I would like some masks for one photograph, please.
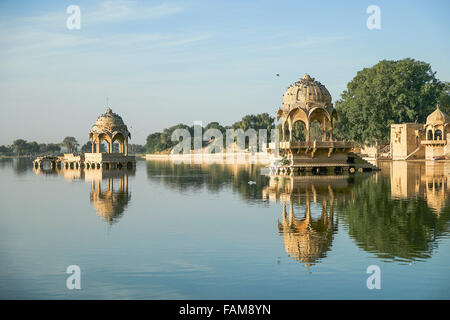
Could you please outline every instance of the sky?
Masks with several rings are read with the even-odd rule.
[[[83,1],[79,0],[27,1],[0,1],[0,145],[6,145],[19,138],[40,143],[61,142],[65,136],[75,136],[81,144],[87,142],[90,129],[99,115],[105,112],[107,105],[122,117],[132,135],[131,143],[145,144],[147,135],[179,123],[191,125],[197,120],[205,125],[213,120],[229,126],[246,115],[266,112],[273,116],[281,105],[283,94],[287,87],[307,73],[326,86],[335,102],[357,72],[384,59],[393,60],[411,58],[429,63],[439,80],[450,81],[450,1],[365,1],[361,0],[335,1],[229,1],[195,0],[189,1]],[[80,29],[69,29],[66,23],[71,14],[66,12],[70,5],[79,6],[81,14]],[[369,29],[366,23],[371,14],[366,12],[370,4],[380,7],[380,29]]]

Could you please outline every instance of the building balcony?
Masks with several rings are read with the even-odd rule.
[[[448,143],[447,142],[446,140],[425,140],[421,141],[421,144],[427,146],[444,146]]]

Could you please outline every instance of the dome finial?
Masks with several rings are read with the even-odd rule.
[[[311,81],[311,78],[309,74],[305,73],[303,77],[301,78],[305,80]]]
[[[110,114],[111,112],[112,114],[112,109],[108,107],[106,111],[106,113]]]

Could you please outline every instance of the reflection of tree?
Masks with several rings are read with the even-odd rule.
[[[420,198],[410,199],[408,201],[392,200],[390,196],[391,187],[388,178],[380,176],[376,182],[370,179],[354,187],[354,198],[349,201],[338,202],[337,209],[341,221],[347,226],[350,236],[356,240],[357,245],[367,251],[376,253],[378,257],[390,260],[412,260],[430,258],[436,239],[448,231],[447,225],[450,215],[450,209],[444,210],[439,217],[428,207],[426,201]]]
[[[253,200],[262,198],[262,188],[267,184],[268,178],[260,173],[261,166],[251,164],[247,165],[207,164],[209,165],[190,164],[156,161],[147,161],[147,177],[153,181],[159,181],[171,188],[181,191],[197,190],[205,188],[210,192],[218,192],[231,185],[233,191],[238,192],[244,199]],[[248,182],[254,180],[255,184]]]
[[[22,175],[26,173],[26,171],[34,169],[33,168],[32,160],[29,158],[16,158],[18,159],[14,159],[13,166],[14,172],[18,175]]]

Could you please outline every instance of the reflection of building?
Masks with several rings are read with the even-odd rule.
[[[391,162],[387,162],[390,166],[391,196],[394,198],[404,199],[417,197],[419,194],[423,194],[424,187],[421,181],[422,178],[425,173],[425,169],[424,162],[416,162],[396,161]]]
[[[426,124],[413,124],[409,123],[401,124],[391,124],[391,152],[393,160],[427,159],[428,160],[445,158],[450,160],[450,117],[440,110],[438,105],[436,110],[427,117]]]
[[[276,154],[277,146],[285,159],[281,165],[271,166],[271,171],[275,174],[283,174],[294,175],[303,170],[319,171],[328,168],[335,171],[362,169],[371,170],[377,168],[349,151],[354,147],[353,142],[335,141],[333,137],[333,122],[338,116],[333,106],[331,95],[324,85],[305,74],[303,78],[291,85],[284,94],[282,106],[278,111],[277,120],[281,118],[282,134],[282,140],[278,145],[274,142],[269,144],[268,152]],[[321,137],[311,142],[311,128],[316,121],[319,125]],[[301,125],[305,141],[295,141],[294,133],[297,125]]]
[[[82,168],[74,169],[63,169],[58,168],[44,169],[39,167],[32,170],[38,175],[58,175],[63,176],[65,180],[71,181],[80,180],[91,182],[90,200],[98,215],[106,220],[110,225],[117,221],[123,214],[131,198],[128,185],[128,177],[135,174],[135,169],[112,169],[106,170],[102,169],[96,170],[91,169],[87,170]]]
[[[426,198],[428,206],[431,208],[439,215],[442,211],[447,205],[449,197],[450,189],[450,163],[427,163],[425,170],[426,173],[423,179],[424,183],[426,187]]]
[[[395,161],[391,163],[391,194],[393,198],[403,199],[414,198],[421,198],[426,199],[428,207],[432,208],[439,215],[446,206],[449,198],[450,172],[450,162],[436,162],[432,161],[424,163],[401,161]]]
[[[282,215],[282,221],[278,223],[279,232],[283,235],[285,249],[289,256],[296,260],[306,264],[306,266],[313,264],[326,256],[326,252],[330,250],[333,239],[333,235],[337,230],[337,225],[334,220],[334,206],[336,197],[343,198],[351,196],[351,192],[352,188],[349,177],[339,175],[337,176],[323,176],[271,177],[269,185],[263,192],[263,197],[271,200],[275,200],[279,199],[282,203],[283,210]],[[295,215],[294,210],[294,206],[299,206],[304,207],[304,216],[301,218]],[[320,217],[317,217],[311,208],[313,203],[321,205]]]
[[[128,175],[134,173],[133,171],[123,170],[87,170],[85,176],[85,181],[91,181],[91,187],[90,200],[96,211],[99,216],[105,219],[110,225],[117,221],[122,215],[131,198],[131,194],[128,190]]]

